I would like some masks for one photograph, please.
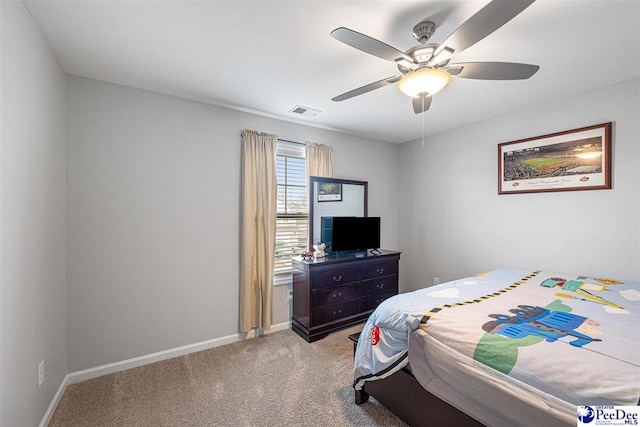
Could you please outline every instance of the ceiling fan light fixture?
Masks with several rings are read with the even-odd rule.
[[[450,81],[451,77],[447,71],[441,69],[429,68],[420,68],[406,74],[398,83],[397,87],[400,91],[409,96],[416,98],[420,96],[431,96],[443,89]]]

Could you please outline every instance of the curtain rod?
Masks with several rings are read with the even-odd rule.
[[[277,138],[278,141],[280,141],[293,144],[306,146],[306,143],[296,142],[298,141],[293,141],[281,138]]]
[[[295,141],[288,140],[281,138],[277,138],[278,141],[286,142],[288,143],[300,145],[306,145],[307,144],[299,142]],[[242,131],[241,134],[242,136]]]

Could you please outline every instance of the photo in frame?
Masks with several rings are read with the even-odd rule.
[[[333,182],[318,182],[317,201],[320,202],[331,202],[342,201],[342,184]]]
[[[611,189],[611,122],[597,125],[498,144],[498,194],[524,193],[603,189]]]

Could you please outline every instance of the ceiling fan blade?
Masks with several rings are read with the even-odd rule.
[[[330,33],[333,38],[355,48],[370,54],[392,62],[403,59],[411,63],[415,63],[414,59],[403,52],[383,42],[368,36],[341,26]]]
[[[434,56],[447,47],[454,50],[456,55],[478,42],[508,22],[520,13],[536,0],[493,0],[461,25],[446,39],[434,53]]]
[[[461,63],[451,64],[445,69],[453,76],[472,79],[493,80],[516,80],[527,79],[534,75],[540,67],[536,65],[516,63],[498,62],[471,62],[467,63]]]
[[[353,97],[358,96],[379,88],[398,82],[402,76],[394,76],[388,78],[377,81],[347,92],[333,98],[332,97],[332,101],[339,102]]]
[[[432,98],[431,96],[427,96],[429,97],[424,97],[412,98],[413,108],[415,113],[418,114],[425,112],[429,109],[431,104]],[[423,105],[423,98],[424,100],[424,108]]]

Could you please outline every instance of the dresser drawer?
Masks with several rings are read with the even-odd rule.
[[[312,303],[313,307],[320,307],[342,303],[349,301],[356,300],[360,297],[359,285],[355,282],[354,284],[318,291],[312,292]]]
[[[349,302],[332,306],[316,309],[313,310],[313,324],[317,325],[318,324],[328,323],[334,321],[342,319],[342,318],[357,314],[359,311],[359,306],[360,302],[358,300]]]
[[[367,265],[363,266],[362,269],[360,278],[363,280],[390,275],[397,275],[398,271],[398,261],[389,261],[387,262],[380,262]]]
[[[358,282],[358,267],[347,267],[340,269],[334,269],[312,273],[311,278],[311,289],[315,290],[323,288],[327,288],[345,285],[354,282]]]
[[[395,291],[386,293],[368,296],[361,299],[360,306],[360,311],[364,312],[365,311],[374,310],[380,303],[389,298],[397,294]]]
[[[398,282],[398,275],[393,275],[391,276],[386,276],[374,279],[365,280],[361,282],[360,287],[360,291],[362,296],[372,295],[385,293],[390,292],[397,292]]]

